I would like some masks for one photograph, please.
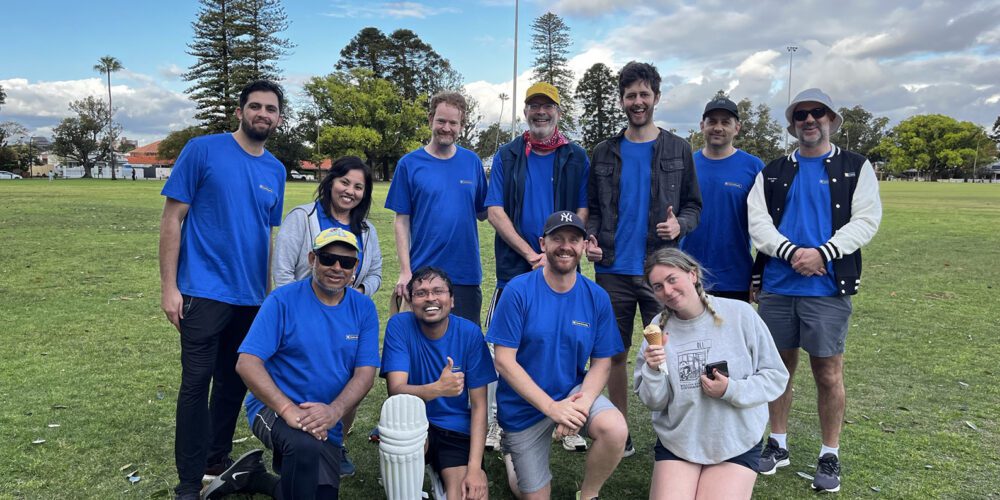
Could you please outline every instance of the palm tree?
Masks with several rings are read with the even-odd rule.
[[[113,143],[112,114],[113,113],[111,91],[111,73],[119,71],[123,69],[121,62],[113,56],[108,55],[101,58],[98,64],[94,65],[93,69],[99,73],[103,73],[107,75],[108,91],[109,96],[108,131],[108,143],[112,180],[116,179],[115,170],[115,155]]]

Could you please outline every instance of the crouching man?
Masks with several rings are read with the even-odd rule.
[[[378,316],[372,300],[349,286],[357,263],[358,243],[354,234],[335,227],[318,234],[308,258],[312,271],[311,277],[276,289],[264,302],[242,345],[236,369],[250,390],[245,405],[252,432],[273,452],[273,469],[280,474],[280,486],[273,496],[284,498],[337,498],[339,489],[342,435],[341,419],[345,411],[356,406],[372,387],[378,364]]]
[[[482,465],[487,429],[487,384],[496,381],[497,377],[487,345],[478,324],[451,314],[454,305],[453,286],[445,271],[432,267],[424,267],[417,270],[406,285],[407,294],[411,297],[412,311],[394,315],[387,324],[383,348],[382,375],[387,379],[388,395],[407,394],[417,396],[426,402],[426,412],[429,425],[425,460],[442,479],[449,500],[478,500],[488,498],[487,478]]]
[[[575,433],[591,437],[594,441],[588,452],[581,489],[575,498],[594,499],[621,459],[628,431],[624,417],[601,392],[608,383],[612,357],[624,350],[607,292],[576,271],[587,246],[586,232],[581,218],[573,211],[559,211],[550,215],[544,225],[540,246],[546,260],[545,266],[513,278],[505,288],[490,324],[487,341],[495,344],[495,362],[501,378],[497,389],[498,419],[505,432],[501,445],[510,454],[522,500],[547,499],[552,496],[549,457],[553,433],[556,438]],[[564,498],[566,492],[557,492],[557,497]]]

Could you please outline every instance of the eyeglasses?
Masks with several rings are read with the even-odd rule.
[[[412,297],[416,298],[423,299],[427,298],[432,295],[437,296],[447,296],[449,293],[448,289],[444,288],[436,288],[431,290],[421,289],[416,290],[411,293]]]
[[[339,263],[342,269],[353,269],[358,261],[357,257],[346,256],[328,253],[315,253],[316,256],[320,264],[326,267],[332,267],[335,263]]]
[[[546,103],[542,104],[534,103],[530,103],[525,106],[532,111],[536,111],[540,109],[548,112],[557,109],[557,105],[553,103]]]
[[[793,112],[792,116],[795,121],[806,121],[807,116],[811,115],[816,121],[826,115],[828,111],[826,107],[819,107],[809,110],[798,110]]]

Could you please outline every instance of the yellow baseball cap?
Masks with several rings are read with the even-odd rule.
[[[555,104],[560,105],[560,100],[558,90],[552,85],[546,82],[537,82],[529,87],[526,93],[525,102],[526,102],[532,97],[536,95],[543,95],[552,100]]]
[[[360,251],[357,238],[353,233],[344,230],[340,228],[330,228],[319,233],[314,241],[313,250],[318,250],[332,243],[343,243],[348,245],[356,250]]]

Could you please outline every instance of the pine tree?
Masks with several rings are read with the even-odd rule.
[[[531,26],[532,36],[532,49],[535,53],[533,76],[533,82],[543,81],[553,85],[558,89],[561,102],[562,117],[560,121],[560,129],[565,132],[572,132],[576,130],[576,122],[574,118],[574,103],[572,88],[574,76],[572,71],[568,67],[568,51],[571,41],[569,34],[569,28],[561,18],[550,11],[534,20]]]
[[[287,55],[294,46],[288,39],[279,37],[279,33],[287,29],[289,22],[280,0],[243,0],[234,5],[237,12],[237,31],[242,35],[234,42],[234,80],[241,86],[258,79],[265,79],[276,81],[280,79],[280,70],[277,65],[277,60]]]
[[[582,108],[580,123],[582,134],[581,144],[589,153],[600,142],[616,134],[625,125],[625,116],[619,104],[617,80],[609,67],[602,63],[596,63],[588,69],[578,83],[575,96]]]
[[[196,117],[208,134],[234,130],[237,125],[234,111],[238,105],[239,92],[244,85],[257,78],[281,79],[276,61],[287,54],[292,45],[287,39],[280,38],[276,34],[287,28],[288,22],[279,0],[200,0],[201,6],[197,20],[192,23],[194,38],[188,45],[188,54],[195,57],[196,61],[184,76],[185,80],[194,83],[186,91],[197,104]]]
[[[365,27],[340,51],[341,58],[336,65],[336,70],[347,71],[357,68],[369,69],[375,78],[387,78],[387,53],[389,41],[385,34],[375,27]]]

